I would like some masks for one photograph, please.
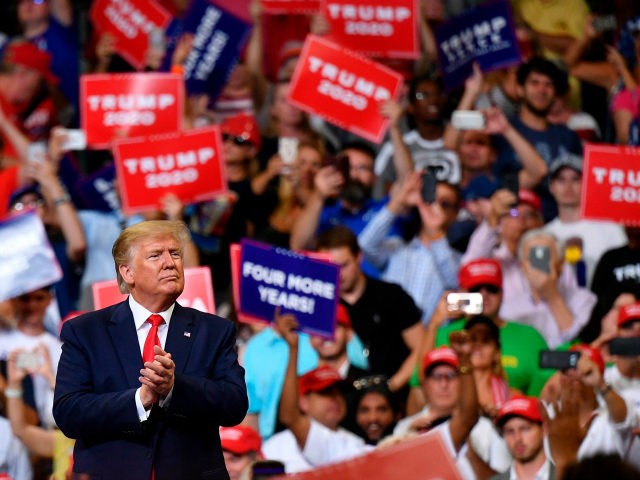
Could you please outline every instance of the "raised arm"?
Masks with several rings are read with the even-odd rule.
[[[280,333],[287,343],[289,347],[289,355],[279,407],[279,417],[283,424],[289,428],[295,437],[300,449],[304,449],[311,426],[310,418],[300,410],[299,403],[298,381],[296,368],[298,355],[298,335],[296,331],[298,324],[296,318],[291,314],[280,315],[278,309],[275,314],[275,329]]]

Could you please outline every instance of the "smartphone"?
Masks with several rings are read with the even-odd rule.
[[[437,181],[435,176],[429,168],[423,172],[422,178],[421,197],[424,202],[430,204],[435,202],[436,198],[436,187]]]
[[[531,246],[529,252],[529,262],[533,268],[548,274],[551,272],[550,264],[551,260],[550,248],[547,246]]]
[[[47,146],[46,142],[39,142],[41,141],[31,143],[28,148],[27,153],[28,160],[35,163],[43,163],[46,161],[47,151]]]
[[[462,311],[466,314],[473,315],[481,314],[483,310],[483,298],[481,293],[472,293],[454,292],[447,295],[447,307],[449,311]]]
[[[296,137],[280,137],[278,141],[278,153],[285,166],[283,169],[283,173],[286,173],[291,170],[291,166],[296,159],[299,141]]]
[[[17,355],[16,361],[16,365],[19,369],[28,370],[33,370],[37,369],[40,365],[41,361],[40,355],[35,352],[22,352]]]
[[[616,337],[611,340],[609,344],[609,350],[610,354],[614,355],[625,356],[640,356],[640,337]]]
[[[80,129],[59,129],[59,135],[64,135],[65,139],[62,143],[61,147],[63,151],[84,150],[87,148],[87,143],[86,134],[84,130]]]
[[[503,180],[503,187],[511,192],[518,198],[519,192],[519,182],[518,173],[510,173],[504,175]]]
[[[560,370],[564,370],[576,368],[581,352],[579,351],[561,351],[543,350],[539,352],[539,367],[544,368]]]
[[[327,157],[324,162],[324,166],[333,166],[337,171],[341,173],[346,183],[349,179],[350,175],[349,171],[350,171],[349,159],[347,155],[341,154],[335,157]]]
[[[473,110],[455,110],[452,115],[451,121],[453,128],[460,130],[481,130],[486,127],[486,123],[484,115],[482,112]]]
[[[598,16],[592,20],[592,25],[594,29],[598,32],[602,32],[614,30],[617,28],[617,20],[615,15],[611,14],[611,15]]]
[[[149,48],[155,49],[160,51],[164,50],[166,45],[165,42],[165,35],[163,30],[158,28],[153,28],[149,33]]]

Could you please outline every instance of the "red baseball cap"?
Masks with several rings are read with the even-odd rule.
[[[224,120],[221,125],[221,132],[224,134],[228,134],[250,142],[259,150],[261,145],[261,136],[259,127],[254,116],[246,113],[241,113],[229,117]]]
[[[349,313],[347,309],[344,304],[338,302],[336,317],[337,324],[341,325],[347,328],[351,328],[351,322]]]
[[[237,455],[243,455],[252,452],[259,452],[261,448],[261,437],[255,430],[247,426],[238,425],[233,427],[220,427],[220,434],[221,444],[223,450],[229,451]]]
[[[320,392],[329,388],[335,385],[341,384],[345,382],[336,369],[329,366],[322,366],[308,372],[299,378],[299,393],[301,396],[312,392]]]
[[[598,367],[601,373],[603,373],[605,369],[605,363],[603,358],[599,350],[590,346],[586,344],[576,344],[569,349],[572,351],[579,351],[593,361]]]
[[[533,207],[536,211],[541,212],[541,201],[539,196],[534,192],[530,190],[524,189],[520,189],[518,192],[518,203],[522,203],[527,204]]]
[[[423,359],[423,371],[425,372],[435,366],[441,364],[446,364],[451,366],[457,368],[459,364],[457,355],[453,349],[446,347],[440,347],[428,352]]]
[[[48,52],[38,49],[33,43],[25,41],[11,42],[7,47],[4,57],[4,61],[9,64],[22,66],[36,71],[49,83],[55,85],[59,84],[59,79],[50,72],[51,56]]]
[[[637,320],[640,320],[640,302],[638,302],[633,304],[627,305],[620,308],[618,314],[618,326],[622,326],[627,323]]]
[[[536,423],[542,423],[543,419],[540,410],[537,399],[534,397],[528,397],[516,396],[506,401],[500,408],[496,421],[497,427],[502,427],[506,421],[513,417],[521,417]]]
[[[460,269],[459,276],[459,283],[462,288],[469,289],[479,285],[492,285],[498,288],[502,289],[502,276],[501,265],[497,260],[488,258],[481,258],[467,263]]]

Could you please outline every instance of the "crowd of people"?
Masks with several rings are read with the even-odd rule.
[[[78,128],[80,111],[79,74],[133,72],[115,38],[87,20],[87,8],[65,0],[14,0],[16,21],[0,40],[0,216],[6,229],[15,217],[32,213],[41,221],[62,272],[61,280],[0,302],[0,477],[19,480],[72,477],[74,440],[60,432],[52,413],[64,321],[94,309],[93,284],[116,279],[111,248],[123,229],[149,219],[183,221],[190,233],[183,250],[184,267],[209,266],[218,314],[235,323],[237,356],[245,372],[249,411],[240,425],[219,429],[225,464],[231,480],[301,472],[348,460],[428,434],[437,436],[463,479],[640,478],[640,340],[640,278],[640,226],[582,218],[584,144],[639,145],[640,7],[632,0],[511,0],[522,62],[485,74],[476,63],[464,85],[449,92],[442,81],[433,31],[443,21],[484,2],[480,0],[422,0],[418,25],[421,50],[418,61],[377,60],[399,69],[406,80],[400,97],[379,104],[389,126],[384,142],[377,145],[290,104],[288,94],[305,34],[326,35],[331,25],[321,14],[284,16],[264,12],[260,0],[246,1],[252,32],[219,97],[187,92],[182,121],[184,131],[217,124],[222,134],[226,192],[211,200],[190,205],[169,191],[155,210],[131,215],[121,209],[111,150],[68,150],[69,130]],[[270,325],[239,322],[233,303],[230,246],[246,238],[293,250],[321,252],[339,266],[339,300],[333,339],[301,333],[294,313],[276,308]],[[194,37],[182,31],[190,0],[154,0],[174,16],[160,48],[156,41],[146,54],[144,71],[183,71]],[[453,110],[481,111],[484,128],[459,130],[451,120]],[[92,181],[102,198],[89,200],[82,187]],[[284,158],[283,143],[294,146],[293,158]]]

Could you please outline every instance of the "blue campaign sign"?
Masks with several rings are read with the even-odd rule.
[[[471,75],[473,62],[478,62],[482,70],[486,72],[520,63],[521,55],[515,33],[514,24],[508,0],[497,0],[468,10],[443,24],[436,30],[435,34],[441,68],[446,89],[451,90],[462,84]]]
[[[193,46],[184,65],[184,72],[188,94],[207,93],[213,100],[218,97],[227,81],[228,77],[235,65],[251,31],[251,25],[231,14],[207,0],[194,0],[184,20],[183,26],[184,32],[190,32],[194,34]]]
[[[280,307],[282,313],[294,313],[299,323],[301,330],[307,333],[329,338],[333,337],[338,296],[339,267],[333,263],[312,259],[299,253],[243,239],[241,250],[241,256],[239,272],[240,284],[240,313],[263,319],[269,322],[273,320],[275,308]]]
[[[88,176],[83,177],[77,182],[76,187],[78,194],[83,200],[84,208],[108,212],[118,210],[120,206],[119,196],[114,183],[116,176],[115,167],[113,163],[109,163],[92,174]]]

